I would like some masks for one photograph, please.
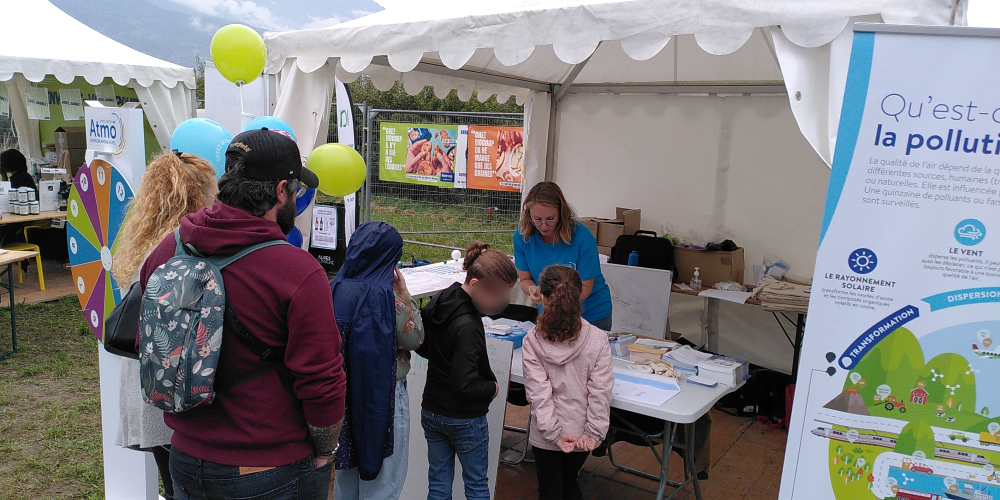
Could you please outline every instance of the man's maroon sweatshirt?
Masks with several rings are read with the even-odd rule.
[[[286,349],[284,364],[291,376],[273,371],[242,385],[216,393],[216,398],[210,405],[175,414],[165,413],[165,422],[173,431],[172,446],[195,458],[222,464],[249,467],[269,467],[290,464],[311,455],[312,449],[307,424],[317,427],[331,426],[343,418],[346,381],[340,349],[341,337],[337,328],[329,285],[325,272],[313,257],[301,249],[286,244],[258,250],[222,270],[227,299],[236,315],[257,339],[268,346]],[[211,208],[186,216],[179,227],[182,240],[206,255],[229,256],[251,245],[285,237],[277,224],[218,202]],[[265,366],[259,358],[235,339],[223,338],[216,380],[231,380]],[[172,232],[148,257],[141,269],[143,288],[154,270],[174,256],[176,246]]]

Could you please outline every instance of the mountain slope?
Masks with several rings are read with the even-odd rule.
[[[53,4],[84,24],[109,37],[132,48],[161,59],[188,67],[194,67],[196,54],[209,60],[211,38],[218,28],[233,21],[207,16],[198,16],[159,7],[146,0],[51,0]]]

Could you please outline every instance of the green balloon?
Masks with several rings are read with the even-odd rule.
[[[222,76],[228,80],[239,86],[252,82],[261,74],[265,66],[267,55],[265,43],[257,32],[247,26],[238,24],[230,24],[219,29],[212,38],[210,49],[213,62]]]
[[[337,143],[327,143],[314,149],[308,158],[306,164],[307,168],[315,173],[319,179],[319,190],[328,195],[337,197],[346,196],[359,190],[366,179],[367,171],[365,161],[357,151],[349,146]]]

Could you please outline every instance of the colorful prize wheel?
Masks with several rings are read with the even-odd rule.
[[[112,256],[117,250],[117,238],[133,195],[131,188],[119,170],[105,160],[95,158],[91,164],[80,169],[74,180],[68,201],[67,228],[67,239],[72,276],[75,282],[77,294],[88,324],[99,341],[103,341],[104,321],[121,298],[122,292],[111,272]]]

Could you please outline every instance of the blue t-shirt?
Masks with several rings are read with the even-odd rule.
[[[590,295],[584,300],[582,314],[583,318],[590,322],[601,320],[612,314],[612,305],[610,291],[601,272],[596,240],[588,228],[575,223],[571,241],[568,245],[560,240],[553,244],[545,244],[537,232],[526,240],[519,232],[515,232],[513,239],[515,265],[518,270],[530,272],[536,284],[545,268],[551,265],[563,265],[575,269],[580,275],[583,282],[594,278],[594,284]]]

